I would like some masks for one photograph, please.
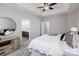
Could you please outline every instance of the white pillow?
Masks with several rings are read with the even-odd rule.
[[[61,41],[60,40],[62,34],[59,34],[55,36],[49,36],[52,37],[53,40]]]
[[[56,35],[51,35],[52,37],[61,37],[62,34],[58,34]],[[50,35],[49,35],[49,36],[50,36]]]
[[[8,35],[14,32],[12,31],[7,31],[6,30],[5,35]]]

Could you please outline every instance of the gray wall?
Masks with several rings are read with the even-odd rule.
[[[15,9],[15,8],[3,5],[0,5],[0,17],[10,17],[12,19],[16,22],[17,27],[15,31],[12,35],[16,35],[20,36],[21,41],[22,40],[22,36],[21,27],[21,20],[23,19],[30,20],[30,39],[34,39],[32,38],[36,37],[40,35],[40,20],[41,18],[32,14],[31,14],[27,12],[22,11],[18,9]]]
[[[67,21],[67,30],[69,31],[71,27],[78,27],[79,30],[79,10],[78,10],[76,11],[75,11],[67,15],[68,20]]]
[[[43,18],[45,21],[49,21],[50,22],[49,27],[49,32],[47,33],[51,34],[55,34],[62,33],[67,31],[67,24],[66,26],[67,20],[67,16],[64,14],[58,14],[54,15]]]
[[[64,32],[70,31],[70,28],[73,27],[77,27],[79,31],[79,10],[77,10],[79,9],[75,10],[71,12],[62,14],[58,14],[50,16],[44,17],[44,19],[43,17],[44,21],[49,21],[50,22],[49,31],[48,33],[51,34],[63,33]]]
[[[1,5],[0,6],[0,17],[9,17],[13,19],[16,23],[17,24],[17,28],[13,35],[17,35],[21,37],[22,37],[21,34],[22,34],[21,31],[21,20],[23,19],[30,20],[30,39],[32,39],[40,35],[40,21],[44,20],[45,21],[49,21],[50,23],[49,28],[49,32],[48,33],[52,34],[56,34],[65,32],[70,29],[70,27],[74,26],[78,26],[79,28],[79,11],[74,11],[73,13],[67,14],[58,14],[50,16],[49,16],[42,18],[39,17],[34,15],[27,12],[22,11],[18,9],[13,8]]]
[[[69,31],[71,27],[77,27],[77,16],[76,12],[74,12],[72,13],[67,15],[67,19],[68,17],[67,22],[67,30]]]
[[[16,28],[16,24],[12,19],[5,17],[0,17],[0,26],[4,29],[15,29]]]

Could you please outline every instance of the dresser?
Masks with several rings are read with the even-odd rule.
[[[20,38],[17,36],[11,36],[9,37],[5,37],[1,38],[0,43],[0,56],[4,56],[20,48]]]

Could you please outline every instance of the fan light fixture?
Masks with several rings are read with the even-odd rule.
[[[47,6],[43,8],[47,9],[45,10],[48,10],[50,8]]]
[[[43,10],[42,9],[43,12],[47,10],[54,10],[54,8],[52,6],[56,5],[58,3],[54,3],[48,4],[50,3],[44,3],[43,6],[37,7],[38,8],[42,8]]]

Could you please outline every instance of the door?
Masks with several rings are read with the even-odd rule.
[[[41,35],[47,34],[49,31],[49,21],[44,21],[42,23],[41,21],[41,26],[40,29],[41,27],[40,33],[41,31]]]

